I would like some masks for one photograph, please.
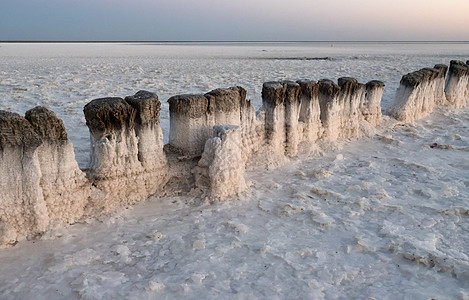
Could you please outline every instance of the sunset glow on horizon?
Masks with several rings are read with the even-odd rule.
[[[425,40],[450,41],[469,41],[469,19],[466,15],[469,11],[469,2],[465,0],[416,0],[412,1],[396,0],[373,1],[365,0],[342,1],[336,0],[315,0],[311,1],[295,0],[286,1],[274,0],[245,0],[222,2],[214,0],[191,1],[187,0],[165,0],[161,1],[139,0],[132,1],[86,0],[73,2],[53,0],[15,0],[3,4],[0,13],[0,40],[6,41],[13,40],[99,40],[167,40],[172,41],[185,40],[259,40],[286,41],[291,40],[378,41],[382,40],[419,41]]]

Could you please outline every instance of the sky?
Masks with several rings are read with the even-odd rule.
[[[0,41],[22,40],[27,41],[239,41],[469,41],[469,0],[250,0],[0,0]]]

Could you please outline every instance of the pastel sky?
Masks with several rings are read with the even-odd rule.
[[[0,13],[0,41],[17,40],[96,40],[100,41],[123,40],[195,41],[200,40],[270,40],[275,41],[286,40],[330,40],[334,41],[367,40],[416,40],[469,41],[469,0],[463,0],[207,0],[1,0]]]

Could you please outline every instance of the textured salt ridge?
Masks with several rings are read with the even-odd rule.
[[[378,126],[381,122],[382,115],[381,106],[381,100],[385,86],[383,82],[376,80],[374,80],[369,82],[365,85],[366,91],[364,102],[360,103],[360,111],[365,121],[369,122],[373,126]]]
[[[91,193],[91,186],[86,178],[85,173],[80,170],[76,161],[72,143],[68,139],[63,121],[56,116],[55,113],[43,107],[37,107],[26,112],[25,117],[31,124],[36,133],[43,141],[37,150],[41,172],[40,186],[41,186],[50,221],[59,221],[67,223],[73,223],[83,216],[85,206]]]
[[[320,116],[320,107],[318,95],[319,95],[319,86],[317,82],[309,80],[300,80],[296,82],[300,85],[300,103],[301,101],[299,117],[299,131],[301,135],[301,143],[307,148],[314,144],[323,134],[323,128]]]
[[[433,112],[435,105],[447,105],[446,97],[444,92],[445,88],[445,79],[448,68],[446,65],[435,65],[434,68],[426,68],[404,75],[400,81],[400,85],[397,91],[393,105],[388,109],[388,114],[400,121],[412,123],[419,119],[426,117]]]
[[[228,197],[239,194],[246,189],[246,185],[244,177],[244,164],[240,149],[241,133],[241,127],[233,125],[216,125],[214,128],[214,137],[207,140],[204,149],[202,156],[193,172],[195,177],[195,186],[205,191],[207,197],[213,200],[222,200]]]
[[[241,107],[246,107],[246,91],[240,87],[233,87],[228,89],[217,89],[205,94],[192,94],[180,95],[172,97],[168,100],[170,112],[170,125],[169,144],[183,154],[188,155],[200,156],[204,149],[205,141],[213,136],[213,126],[219,124],[224,124],[241,125]]]
[[[299,109],[301,104],[299,95],[301,90],[299,83],[289,81],[282,82],[270,82],[264,83],[262,93],[263,109],[265,113],[265,130],[266,142],[274,152],[291,156],[296,156],[299,142],[298,129]]]
[[[296,82],[268,82],[263,85],[262,93],[265,116],[266,143],[275,151],[291,157],[297,155],[300,144],[313,144],[320,139],[335,141],[339,138],[360,138],[362,122],[367,122],[374,126],[378,125],[381,120],[381,109],[380,104],[384,86],[382,82],[376,81],[370,82],[366,85],[360,84],[356,79],[344,77],[339,79],[338,84],[328,79],[323,79],[318,82],[303,80]]]
[[[25,117],[0,110],[0,186],[2,190],[0,197],[0,245],[12,244],[20,240],[33,237],[44,232],[49,227],[57,223],[74,223],[85,215],[100,215],[114,210],[121,205],[137,202],[147,198],[163,187],[167,180],[168,168],[166,157],[163,151],[163,138],[159,118],[161,104],[155,94],[143,91],[124,99],[118,98],[105,98],[93,100],[85,106],[84,111],[91,138],[91,162],[88,177],[79,168],[75,159],[73,147],[67,136],[63,122],[51,111],[42,107],[37,107],[27,112]]]
[[[457,108],[461,108],[467,106],[467,100],[469,97],[469,66],[465,63],[461,61],[451,60],[449,70],[446,65],[439,64],[434,66],[434,68],[425,68],[418,71],[407,74],[402,77],[393,105],[389,109],[387,113],[398,120],[411,123],[427,116],[433,112],[435,105],[446,106]]]
[[[159,115],[161,104],[155,94],[143,91],[125,98],[103,98],[93,100],[84,107],[84,112],[91,138],[91,155],[89,177],[94,186],[105,193],[104,197],[95,197],[89,205],[90,213],[95,214],[106,213],[114,210],[122,204],[132,204],[142,200],[153,194],[167,182],[167,162],[163,150],[163,139],[159,119]]]
[[[33,237],[43,232],[56,221],[71,223],[82,217],[85,205],[90,193],[90,185],[76,163],[72,143],[68,140],[63,123],[52,111],[42,107],[37,107],[26,112],[26,118],[14,113],[0,111],[0,171],[0,185],[2,192],[0,196],[0,245],[11,244],[24,239]]]
[[[20,202],[27,204],[17,209],[16,221],[6,222],[7,217],[2,217],[2,243],[7,243],[42,232],[51,220],[74,222],[82,215],[85,203],[89,214],[100,214],[113,210],[120,205],[140,201],[162,188],[171,176],[167,160],[168,153],[178,153],[194,158],[202,157],[196,168],[207,169],[201,173],[194,172],[196,186],[209,187],[207,193],[219,199],[239,193],[242,189],[230,189],[236,181],[241,188],[245,186],[242,175],[245,165],[271,153],[286,157],[297,156],[301,144],[310,146],[321,140],[330,141],[360,137],[368,126],[376,127],[381,121],[380,102],[384,87],[382,82],[373,80],[363,85],[353,78],[345,77],[339,79],[337,84],[326,78],[317,82],[307,80],[264,83],[262,91],[263,105],[257,113],[246,96],[246,91],[240,87],[214,90],[205,94],[175,96],[169,99],[171,123],[169,148],[165,153],[159,119],[161,104],[155,94],[143,90],[126,98],[103,98],[94,100],[85,106],[84,111],[91,138],[91,162],[87,181],[73,159],[73,150],[61,121],[51,112],[43,108],[37,108],[27,112],[27,119],[13,113],[1,112],[0,148],[2,152],[2,170],[22,170],[14,180],[2,173],[2,186],[9,192],[3,194],[2,205],[11,205],[10,199],[21,199],[27,193],[29,199]],[[468,93],[469,70],[467,64],[452,60],[445,85],[447,66],[437,65],[404,75],[396,95],[396,101],[389,111],[391,116],[406,122],[412,122],[431,113],[434,105],[465,106]],[[74,195],[82,194],[79,201],[71,201],[62,195],[67,191]],[[19,185],[15,180],[20,181],[21,190],[11,191],[8,187]],[[29,223],[18,231],[13,224]],[[94,186],[90,197],[89,184]],[[48,182],[62,182],[52,186]],[[227,179],[216,181],[218,177]]]
[[[446,101],[443,105],[452,107],[457,108],[462,108],[467,106],[467,102],[469,97],[469,66],[462,61],[452,60],[450,64],[447,81],[445,88]]]
[[[23,117],[17,114],[4,111],[0,111],[0,169],[2,172],[0,175],[0,187],[2,192],[0,194],[0,244],[10,244],[23,239],[31,237],[45,230],[49,221],[47,217],[47,210],[40,186],[41,173],[38,156],[37,149],[41,143],[41,139],[37,135],[29,122]]]

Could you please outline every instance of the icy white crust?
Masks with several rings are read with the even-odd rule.
[[[371,82],[366,85],[360,84],[354,78],[339,78],[339,85],[329,80],[325,79],[318,82],[304,80],[296,82],[285,81],[281,82],[270,82],[264,83],[262,92],[263,102],[262,110],[265,114],[265,129],[266,143],[272,151],[291,157],[297,155],[299,143],[313,144],[319,139],[335,141],[339,138],[356,138],[361,136],[361,122],[367,122],[376,127],[381,121],[381,109],[380,104],[384,83],[377,81]]]
[[[72,223],[83,216],[83,210],[90,193],[90,185],[76,163],[72,146],[66,135],[62,121],[56,117],[54,113],[42,107],[36,107],[26,113],[26,118],[16,114],[0,111],[0,176],[0,241],[0,245],[12,244],[23,239],[32,237],[43,232],[55,221]]]
[[[301,106],[300,104],[299,123],[299,129],[301,141],[309,144],[313,144],[321,137],[323,133],[323,129],[320,116],[320,107],[319,103],[318,92],[319,86],[317,82],[308,80],[300,80],[296,82],[300,85],[301,90],[300,97]]]
[[[445,93],[445,88],[446,80],[448,72],[448,66],[443,64],[438,64],[434,66],[434,69],[437,69],[439,72],[439,76],[435,79],[436,89],[434,96],[435,96],[435,104],[441,106],[442,106],[446,105],[447,101],[447,99]]]
[[[90,164],[87,177],[77,166],[73,150],[62,123],[53,112],[39,107],[28,112],[25,118],[4,112],[5,125],[2,131],[2,171],[2,186],[6,192],[2,194],[1,244],[7,244],[43,232],[52,221],[73,223],[84,215],[98,215],[114,211],[119,206],[138,202],[162,189],[171,177],[165,152],[159,118],[160,102],[155,94],[142,91],[125,98],[104,98],[93,100],[85,106],[84,111],[91,141]],[[265,83],[263,87],[263,106],[257,113],[246,96],[246,91],[240,87],[217,89],[203,95],[182,95],[169,98],[171,116],[170,143],[167,151],[179,153],[189,158],[202,156],[195,173],[196,186],[206,186],[211,199],[220,199],[237,194],[246,188],[243,175],[246,164],[261,162],[275,167],[288,161],[287,157],[297,156],[300,143],[314,144],[317,140],[358,137],[360,121],[379,123],[380,115],[379,103],[383,84],[362,85],[352,78],[342,78],[338,85],[326,80],[317,83],[312,81],[290,81]],[[175,161],[174,170],[190,170],[189,164]],[[11,118],[15,119],[19,128],[13,129]]]
[[[239,194],[246,189],[244,174],[245,167],[241,153],[240,143],[241,139],[241,127],[233,125],[218,125],[213,127],[214,133],[214,137],[207,140],[204,149],[202,156],[194,172],[197,187],[207,190],[206,195],[213,200],[222,200],[227,197]]]
[[[446,102],[441,104],[443,105],[452,107],[457,108],[462,108],[467,106],[467,102],[469,97],[469,66],[463,62],[454,60],[451,60],[445,90],[446,98]]]
[[[300,84],[289,81],[283,82],[270,82],[264,83],[262,91],[263,109],[265,113],[265,130],[266,142],[271,148],[275,152],[291,156],[296,156],[298,149],[298,145],[300,141],[298,129],[298,122],[301,103],[300,96]]]
[[[425,68],[420,70],[403,76],[401,80],[400,85],[396,93],[395,100],[392,106],[388,109],[388,114],[400,121],[412,123],[419,119],[423,118],[432,113],[436,104],[444,104],[445,100],[442,92],[444,79],[446,75],[447,67],[443,65],[436,65],[435,68]]]
[[[374,80],[369,82],[365,86],[366,90],[365,97],[362,98],[362,102],[360,103],[359,110],[362,116],[363,120],[369,123],[373,126],[377,126],[381,124],[382,119],[381,104],[381,99],[383,94],[384,88],[384,83],[380,81]],[[443,82],[444,85],[444,79]]]
[[[353,78],[343,77],[336,83],[326,79],[317,82],[305,80],[297,81],[268,82],[263,85],[262,94],[263,105],[257,113],[246,96],[246,91],[240,87],[214,90],[202,95],[182,95],[169,98],[171,123],[169,146],[164,148],[159,118],[161,104],[155,94],[143,91],[125,98],[104,98],[93,100],[85,106],[84,112],[91,139],[91,161],[87,176],[79,169],[62,122],[50,110],[39,108],[28,111],[25,118],[13,113],[0,111],[0,188],[0,246],[43,233],[53,221],[73,223],[84,215],[98,215],[110,212],[120,206],[140,201],[161,190],[172,191],[177,174],[186,172],[184,184],[190,187],[202,188],[211,199],[221,200],[245,191],[244,169],[246,165],[261,160],[280,162],[297,155],[301,145],[310,146],[319,141],[358,138],[367,130],[381,123],[381,99],[385,85],[379,81],[371,81],[363,85]],[[405,75],[402,79],[395,103],[390,110],[397,119],[410,122],[430,113],[435,104],[459,107],[464,105],[451,94],[455,89],[460,97],[468,97],[467,66],[460,62],[452,62],[445,95],[444,90],[446,66],[442,65]],[[167,156],[172,159],[170,171]]]
[[[106,193],[106,197],[102,199],[96,199],[90,202],[88,209],[93,213],[100,210],[108,212],[123,204],[132,204],[142,200],[153,194],[166,183],[167,165],[166,158],[163,152],[163,142],[161,129],[159,125],[159,119],[160,103],[155,94],[142,91],[133,96],[125,99],[117,98],[103,98],[94,100],[85,106],[84,110],[91,137],[91,160],[89,174],[89,178],[98,189]]]
[[[246,91],[240,87],[233,87],[228,89],[217,89],[205,94],[192,94],[180,95],[172,97],[168,100],[170,107],[170,127],[169,144],[183,154],[188,155],[200,156],[203,151],[206,140],[212,137],[214,125],[228,124],[241,125],[241,111],[245,106],[246,98],[245,100]]]
[[[73,223],[83,216],[85,206],[91,193],[91,186],[86,177],[84,172],[80,170],[76,161],[73,146],[67,136],[62,120],[56,117],[55,113],[43,107],[37,107],[26,112],[26,118],[32,125],[36,133],[43,142],[37,149],[41,173],[41,178],[40,182],[50,221],[59,221],[67,223]]]
[[[323,128],[322,139],[335,141],[339,138],[357,138],[363,136],[362,129],[365,123],[369,123],[369,125],[376,126],[381,123],[381,108],[380,104],[384,88],[384,84],[379,81],[371,81],[365,85],[358,82],[355,78],[344,77],[338,79],[338,84],[326,79],[319,81],[318,97],[320,106],[320,117]]]
[[[265,128],[264,124],[265,120],[265,113],[262,111],[256,112],[255,108],[251,105],[251,101],[245,99],[245,93],[241,101],[240,113],[241,135],[241,139],[240,144],[243,161],[246,164],[250,163],[255,153],[256,153],[264,146],[265,142]]]
[[[348,138],[359,138],[361,116],[362,116],[359,110],[360,104],[365,102],[365,94],[366,92],[365,85],[359,83],[356,79],[348,77],[342,77],[344,78],[339,78],[338,83],[340,90],[338,98],[338,102],[340,109],[340,115],[339,113],[340,120],[339,137]]]

